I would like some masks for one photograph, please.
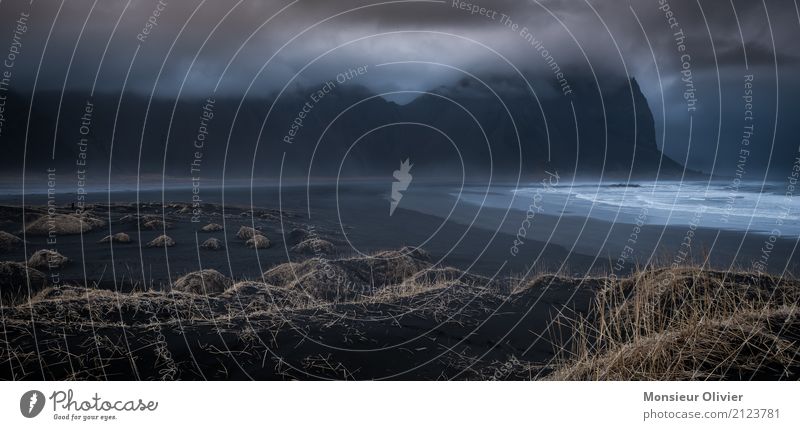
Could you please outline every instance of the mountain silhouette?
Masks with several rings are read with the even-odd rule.
[[[635,79],[607,79],[599,87],[590,80],[574,82],[571,98],[540,82],[536,97],[521,80],[494,76],[484,84],[470,78],[423,93],[403,106],[354,84],[336,85],[323,94],[324,83],[316,87],[294,88],[281,94],[254,95],[244,99],[222,96],[149,99],[139,94],[96,94],[93,98],[81,91],[36,93],[31,109],[31,98],[11,93],[6,103],[6,119],[0,139],[5,155],[0,162],[7,175],[19,174],[24,164],[27,173],[34,176],[52,168],[69,178],[83,168],[89,178],[105,178],[109,171],[114,175],[165,175],[177,177],[275,178],[282,173],[286,177],[363,177],[391,175],[401,161],[410,159],[418,173],[426,171],[443,179],[464,177],[469,181],[523,177],[556,168],[562,176],[624,178],[678,177],[684,167],[663,155],[657,146],[653,115]]]

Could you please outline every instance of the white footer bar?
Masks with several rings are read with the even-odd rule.
[[[800,429],[800,411],[797,407],[800,390],[799,382],[603,382],[581,383],[559,382],[134,382],[2,382],[0,386],[0,415],[3,429],[90,427],[141,430],[148,428],[225,429],[266,428],[365,429],[445,429],[539,428],[550,425],[560,428],[591,428],[598,425],[615,429],[674,428],[678,425],[706,429]]]

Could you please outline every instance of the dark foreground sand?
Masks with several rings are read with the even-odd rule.
[[[590,258],[553,245],[530,241],[518,259],[507,255],[512,236],[450,222],[443,223],[435,217],[407,211],[396,225],[381,224],[377,212],[364,211],[359,221],[345,215],[340,229],[336,214],[316,212],[310,219],[300,206],[254,210],[205,204],[199,222],[193,222],[190,204],[93,205],[75,225],[70,207],[61,207],[57,250],[59,267],[30,268],[32,252],[49,247],[43,208],[2,207],[2,229],[25,242],[4,235],[0,312],[0,379],[515,379],[799,379],[800,327],[797,316],[800,284],[781,277],[683,268],[666,270],[649,268],[618,280],[603,276]],[[260,250],[247,245],[254,233],[247,228],[256,228],[266,241]],[[198,246],[211,237],[218,239],[216,250]],[[548,263],[561,270],[559,276],[545,275]],[[155,247],[146,244],[164,234],[175,244],[163,239]],[[103,242],[104,237],[125,232],[130,242],[120,236]],[[523,276],[533,260],[537,262],[532,273]],[[52,255],[42,254],[40,260],[55,261]]]
[[[193,216],[191,203],[93,203],[83,214],[97,221],[95,226],[80,234],[57,234],[53,244],[49,235],[46,208],[41,206],[25,207],[25,224],[20,206],[0,206],[0,230],[24,239],[26,243],[0,251],[0,260],[23,262],[39,249],[54,249],[70,259],[70,263],[51,271],[64,284],[91,286],[121,291],[164,288],[180,276],[193,271],[211,268],[235,279],[256,279],[264,271],[279,264],[301,261],[311,257],[365,255],[386,249],[395,249],[405,246],[421,246],[439,262],[489,277],[500,271],[505,275],[524,273],[534,266],[538,271],[559,269],[582,273],[594,265],[600,267],[608,262],[577,253],[570,253],[563,247],[538,241],[527,241],[517,256],[510,256],[509,250],[515,238],[511,235],[440,219],[435,216],[399,209],[389,225],[383,206],[384,200],[352,197],[349,204],[362,209],[345,213],[339,223],[334,202],[325,202],[309,217],[296,194],[293,203],[284,202],[284,209],[203,204],[200,216]],[[241,227],[256,228],[270,241],[270,247],[254,249],[236,235]],[[292,230],[305,230],[330,243],[331,247],[294,249],[302,239],[292,235]],[[164,234],[174,241],[174,246],[147,246],[150,242]],[[131,242],[102,241],[107,235],[127,234]],[[216,251],[199,246],[210,238],[218,239],[221,246]],[[44,232],[23,234],[23,229],[29,229],[38,219]],[[57,212],[63,215],[75,213],[68,205],[57,207]],[[218,224],[224,230],[202,231],[209,224]]]
[[[800,320],[796,317],[800,283],[750,275],[684,270],[653,270],[619,282],[542,276],[528,283],[510,279],[494,280],[466,275],[455,269],[433,269],[422,252],[404,249],[377,254],[372,261],[356,258],[279,267],[264,274],[267,282],[228,283],[210,275],[198,276],[196,294],[178,291],[122,293],[76,287],[47,288],[28,300],[2,310],[3,337],[0,341],[0,379],[409,379],[745,379],[796,380],[800,374]],[[334,293],[324,287],[331,285],[330,276],[348,280]],[[604,297],[592,308],[595,297]]]

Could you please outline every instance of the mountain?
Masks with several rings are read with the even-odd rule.
[[[399,105],[354,84],[332,82],[311,88],[293,88],[280,96],[252,94],[246,99],[218,96],[212,99],[193,96],[179,99],[149,98],[136,94],[96,94],[93,98],[82,92],[37,93],[33,99],[11,93],[6,103],[6,119],[0,139],[5,156],[0,161],[6,176],[20,173],[24,158],[27,173],[34,177],[52,167],[69,177],[84,168],[90,178],[104,178],[108,175],[159,175],[212,178],[277,177],[282,168],[285,177],[356,177],[389,175],[407,158],[414,166],[412,172],[429,179],[465,177],[467,181],[529,177],[547,170],[558,170],[561,176],[624,178],[653,178],[658,171],[662,178],[680,176],[683,166],[663,155],[657,146],[652,112],[635,79],[606,80],[599,87],[589,80],[573,83],[574,94],[568,98],[544,83],[533,83],[539,97],[534,97],[523,81],[496,77],[485,84],[470,79],[423,93],[406,105]],[[26,125],[29,108],[32,114],[25,147]]]

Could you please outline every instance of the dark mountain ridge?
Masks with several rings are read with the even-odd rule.
[[[26,146],[26,127],[31,98],[10,94],[6,104],[6,120],[0,139],[5,155],[0,161],[6,176],[20,173],[24,162],[27,174],[34,177],[52,168],[71,176],[84,169],[88,177],[104,179],[109,175],[166,175],[171,177],[230,178],[275,178],[283,171],[284,177],[357,177],[390,175],[404,159],[410,159],[416,172],[429,179],[465,177],[469,181],[533,176],[548,169],[558,170],[561,176],[620,178],[680,177],[684,167],[663,155],[657,146],[653,116],[636,80],[618,79],[598,87],[590,82],[573,83],[574,97],[548,92],[537,100],[520,82],[496,79],[489,85],[505,88],[496,95],[475,80],[465,80],[424,93],[406,105],[399,105],[356,85],[334,83],[333,87],[296,88],[283,94],[270,110],[276,95],[255,96],[242,101],[232,97],[165,99],[152,99],[136,94],[98,94],[92,98],[81,92],[35,94]]]

